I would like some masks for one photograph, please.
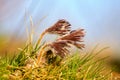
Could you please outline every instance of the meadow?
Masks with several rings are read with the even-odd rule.
[[[106,62],[109,57],[110,56],[100,57],[98,55],[105,51],[109,47],[104,47],[100,49],[97,49],[97,46],[96,46],[91,50],[88,52],[84,52],[83,50],[87,44],[84,44],[84,42],[83,38],[84,38],[86,34],[84,30],[84,29],[71,30],[71,25],[68,21],[61,19],[63,20],[58,20],[55,24],[48,28],[40,34],[40,35],[36,42],[33,42],[33,32],[32,30],[29,34],[29,38],[30,39],[26,40],[25,46],[23,48],[19,48],[19,51],[16,53],[9,54],[9,52],[0,57],[0,80],[119,80],[120,78],[113,76],[113,70],[111,67],[107,66],[107,63]],[[42,41],[43,37],[48,34],[54,34],[58,36],[57,39],[52,42]],[[75,52],[73,53],[72,54],[70,50],[72,46],[74,46],[77,48]]]

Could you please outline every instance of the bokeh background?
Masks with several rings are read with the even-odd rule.
[[[85,42],[87,47],[88,46],[94,46],[97,44],[108,46],[112,48],[114,50],[119,50],[120,44],[120,31],[119,33],[120,27],[120,0],[0,0],[0,48],[1,52],[4,51],[6,51],[6,49],[10,49],[10,51],[14,51],[13,47],[16,48],[20,47],[21,43],[23,43],[27,36],[26,35],[26,27],[30,28],[30,19],[31,17],[34,24],[35,38],[37,38],[42,31],[48,27],[54,24],[57,20],[61,19],[65,19],[69,21],[72,25],[72,29],[76,29],[81,28],[85,29],[86,33]]]

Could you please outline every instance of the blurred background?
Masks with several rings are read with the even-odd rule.
[[[37,39],[39,35],[42,31],[48,27],[49,27],[54,24],[57,20],[61,19],[65,19],[69,21],[72,25],[72,29],[76,29],[81,28],[85,29],[86,33],[85,41],[86,47],[90,47],[90,46],[94,47],[97,44],[108,46],[113,50],[119,51],[120,43],[120,31],[119,33],[120,27],[120,0],[0,0],[0,53],[2,53],[8,51],[13,52],[19,47],[23,46],[24,43],[27,38],[26,29],[27,26],[29,30],[30,28],[31,22],[30,24],[30,19],[32,19],[35,33],[35,38]]]

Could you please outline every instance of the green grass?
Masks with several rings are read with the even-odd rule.
[[[46,51],[46,54],[43,54],[43,52],[45,49],[45,47],[44,47],[46,43],[41,44],[41,41],[45,34],[47,34],[46,30],[41,34],[39,39],[38,40],[35,45],[32,43],[33,39],[33,30],[30,31],[29,36],[27,43],[27,45],[22,49],[19,48],[19,53],[14,53],[16,54],[12,55],[9,53],[4,56],[6,57],[1,57],[0,60],[0,80],[110,80],[110,74],[111,70],[108,69],[105,64],[105,61],[107,57],[102,58],[98,58],[98,54],[99,54],[107,48],[104,48],[98,51],[94,51],[97,49],[94,49],[91,51],[87,53],[81,53],[77,51],[74,53],[70,55],[68,55],[63,58],[55,53],[52,52],[52,54],[48,55]],[[81,35],[85,36],[84,35],[83,33],[81,34],[81,30],[78,30],[79,32],[75,33],[76,32],[74,31],[66,37],[64,37],[65,41],[68,39],[68,42],[70,42],[69,38],[72,42],[77,43],[73,45],[76,45],[78,47],[82,48],[82,45],[75,42],[79,41],[78,38],[81,39],[80,37],[82,37]],[[62,45],[54,45],[57,47],[63,50],[65,50],[65,47],[69,47],[69,45],[63,41],[64,43],[65,44],[60,43],[58,43]],[[63,30],[58,28],[61,26],[57,27],[55,24],[55,27],[53,26],[47,29],[49,32],[49,29],[55,30]],[[40,57],[40,62],[42,60],[42,61],[43,62],[39,63],[38,64],[39,60],[38,54],[42,54],[42,58]],[[68,31],[68,23],[67,21],[67,26],[65,31]],[[58,22],[56,22],[65,25],[62,19],[62,23]],[[45,60],[45,61],[41,59],[46,59]],[[34,26],[32,25],[31,25],[32,27]],[[58,33],[56,31],[54,32]],[[72,36],[73,39],[71,39]],[[54,28],[56,29],[51,29]],[[64,53],[59,53],[62,54]],[[62,32],[64,31],[60,31]],[[73,34],[74,32],[75,34]],[[53,55],[54,53],[54,57]],[[31,22],[32,24],[32,21]],[[65,51],[64,52],[65,54]]]
[[[102,51],[105,49],[103,49],[95,53],[93,51],[89,53],[83,54],[77,52],[72,55],[66,57],[66,58],[59,62],[59,57],[55,63],[51,64],[47,64],[39,67],[29,68],[28,69],[25,65],[27,59],[30,58],[34,60],[35,58],[35,56],[33,54],[33,48],[28,45],[20,52],[20,53],[14,56],[1,58],[0,63],[0,80],[9,80],[7,79],[14,80],[31,80],[35,79],[35,80],[39,79],[46,80],[44,79],[54,80],[52,79],[61,80],[109,80],[110,76],[110,70],[106,71],[105,60],[107,58],[104,58],[96,59],[98,54]],[[27,53],[29,54],[26,54]],[[59,63],[59,66],[58,64]]]

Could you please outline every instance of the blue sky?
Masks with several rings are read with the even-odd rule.
[[[5,4],[0,6],[0,18],[0,33],[7,34],[16,34],[17,31],[18,36],[22,37],[24,32],[25,34],[25,27],[27,24],[29,27],[29,17],[32,16],[34,24],[36,25],[39,21],[41,18],[45,17],[45,18],[38,26],[36,30],[37,35],[38,34],[45,29],[53,24],[59,19],[65,19],[69,21],[72,25],[72,29],[83,28],[86,30],[86,42],[91,43],[89,44],[98,43],[112,44],[119,46],[120,44],[119,40],[120,38],[120,31],[119,33],[120,27],[120,0],[23,0],[19,1],[15,0],[1,0],[0,3],[1,4]]]

